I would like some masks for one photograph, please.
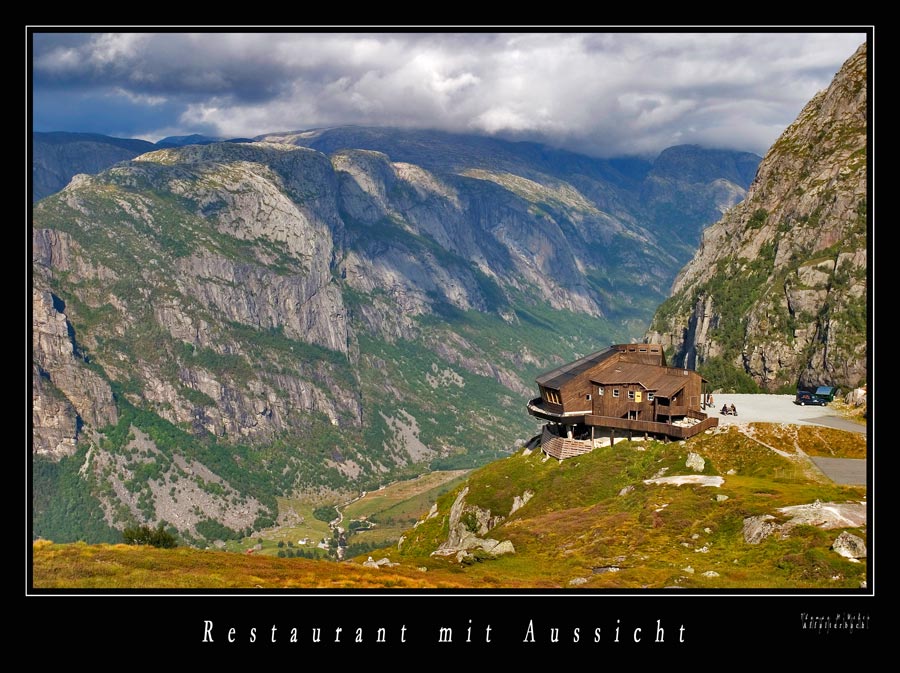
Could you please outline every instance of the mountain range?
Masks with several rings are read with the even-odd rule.
[[[348,127],[260,136],[252,142],[191,144],[138,153],[91,176],[75,160],[54,170],[73,176],[64,189],[35,203],[32,219],[32,417],[35,466],[34,534],[60,539],[116,539],[116,530],[132,522],[166,522],[188,539],[228,538],[269,525],[278,515],[277,497],[288,495],[327,498],[428,469],[479,465],[518,446],[536,430],[523,410],[537,373],[573,357],[641,335],[706,225],[743,197],[759,158],[754,155],[684,146],[667,149],[656,159],[598,159],[533,144],[438,132]],[[47,165],[41,134],[34,134],[35,181]]]
[[[59,540],[117,541],[123,527],[136,523],[163,524],[191,543],[244,538],[286,517],[284,497],[326,503],[430,470],[474,467],[511,454],[538,430],[524,410],[538,373],[609,345],[641,339],[665,344],[669,362],[700,370],[715,390],[786,392],[815,384],[854,388],[868,379],[868,130],[865,44],[772,146],[766,156],[688,146],[671,147],[654,158],[596,158],[525,142],[425,130],[344,127],[264,134],[250,140],[179,136],[152,143],[83,134],[33,134],[32,283],[32,368],[33,536]]]

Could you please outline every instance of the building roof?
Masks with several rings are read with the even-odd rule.
[[[621,351],[614,347],[609,347],[542,374],[535,379],[538,385],[557,390],[565,383],[580,374],[603,362]]]
[[[670,397],[683,388],[688,378],[682,373],[687,370],[637,363],[620,362],[615,365],[597,373],[591,380],[604,385],[614,385],[637,384],[661,397]]]

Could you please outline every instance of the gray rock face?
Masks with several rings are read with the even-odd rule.
[[[705,467],[705,460],[698,454],[690,451],[686,460],[686,467],[696,472],[702,472]]]
[[[867,122],[866,47],[864,43],[842,67],[827,90],[816,95],[766,154],[744,201],[727,211],[721,220],[704,231],[701,247],[679,274],[672,288],[672,299],[658,310],[646,339],[673,347],[675,365],[692,367],[716,357],[751,375],[764,389],[775,389],[786,384],[854,386],[866,378],[867,188]]]
[[[867,405],[867,392],[866,388],[855,388],[847,393],[844,398],[846,404],[856,407],[863,407]]]
[[[745,518],[743,522],[743,536],[746,543],[753,544],[757,544],[778,530],[778,525],[771,523],[774,518],[772,515],[760,515],[751,517]]]
[[[864,540],[857,536],[845,531],[844,530],[835,540],[832,546],[833,550],[842,556],[852,559],[858,559],[867,557],[867,549]]]
[[[444,157],[434,151],[435,136],[412,147],[394,138],[394,147],[361,147],[341,141],[323,150],[272,142],[204,144],[157,150],[106,166],[105,160],[71,177],[64,189],[35,203],[32,219],[33,322],[33,451],[54,460],[74,452],[83,437],[102,445],[99,430],[118,421],[126,404],[150,416],[143,425],[169,422],[190,441],[215,443],[223,462],[214,474],[245,496],[317,492],[473,448],[460,439],[479,422],[453,395],[477,374],[506,390],[493,396],[499,423],[481,425],[486,445],[521,435],[509,413],[534,386],[520,374],[525,366],[550,366],[547,353],[481,342],[442,316],[477,310],[502,331],[523,324],[519,296],[596,318],[634,304],[634,287],[612,293],[597,285],[615,258],[616,272],[635,278],[646,297],[661,299],[685,253],[659,244],[639,192],[643,174],[627,177],[610,163],[566,153],[537,153],[518,144],[482,139],[490,151],[454,139]],[[165,517],[182,531],[196,530],[188,501],[210,519],[244,529],[254,524],[260,501],[250,498],[218,514],[219,500],[196,483],[181,494],[145,479],[138,498],[125,462],[98,450],[91,459],[105,468],[90,485],[113,526],[122,526],[125,515],[141,520],[164,511],[182,518]],[[679,166],[655,173],[653,204],[665,202],[668,181],[707,155],[703,150],[685,150],[668,157]],[[193,466],[197,446],[161,448],[158,467],[146,472],[167,473],[176,456]],[[474,508],[467,512],[473,535],[483,540],[503,517]],[[454,388],[439,399],[420,400],[423,374]],[[435,372],[412,371],[423,359],[440,365]],[[724,203],[734,189],[721,184],[713,200]],[[731,166],[718,158],[714,169],[736,179]],[[449,410],[461,416],[460,427],[441,421]],[[690,179],[705,185],[717,179],[701,171]],[[276,484],[253,495],[249,482]],[[231,477],[246,470],[256,470],[252,481]],[[367,431],[385,421],[384,437]],[[678,202],[693,186],[678,185]]]
[[[34,423],[33,448],[34,453],[59,457],[74,453],[80,424],[83,420],[97,427],[117,422],[117,413],[109,385],[87,366],[80,354],[72,327],[62,309],[62,302],[48,291],[33,287],[32,292],[32,344],[33,366],[32,418]]]

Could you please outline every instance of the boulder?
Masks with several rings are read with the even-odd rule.
[[[619,496],[623,496],[633,492],[635,487],[632,485],[627,485],[620,490],[618,494]]]
[[[581,577],[577,577],[569,581],[569,585],[575,586],[584,584],[588,581],[587,578]]]
[[[844,399],[846,404],[856,407],[866,406],[867,402],[867,390],[864,388],[857,388],[850,391],[846,394]]]
[[[867,554],[866,542],[859,537],[845,531],[837,537],[832,546],[832,550],[847,558],[853,559],[866,558]]]
[[[698,454],[690,451],[686,460],[686,467],[698,473],[703,471],[705,467],[705,460]]]
[[[705,577],[712,578],[718,577],[721,575],[715,571],[707,571],[701,574]]]

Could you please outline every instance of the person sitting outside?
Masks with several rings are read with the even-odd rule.
[[[737,416],[736,408],[734,404],[732,402],[730,409],[730,411],[731,415],[736,416]]]
[[[728,415],[729,413],[729,409],[727,404],[723,404],[723,406],[720,413],[723,415]]]

